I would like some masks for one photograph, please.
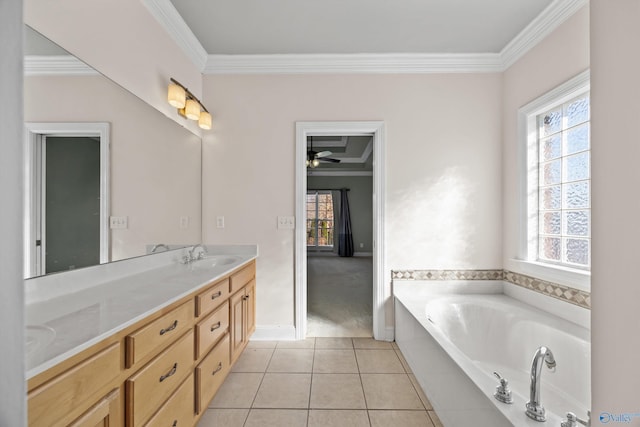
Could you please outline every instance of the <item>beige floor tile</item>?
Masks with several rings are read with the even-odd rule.
[[[354,350],[316,350],[314,358],[313,369],[313,373],[359,373]]]
[[[277,342],[278,341],[249,341],[247,348],[268,348],[272,349],[276,348]]]
[[[275,349],[246,348],[233,367],[232,372],[265,372]]]
[[[406,373],[396,353],[393,349],[385,350],[367,350],[357,349],[356,354],[357,360],[360,373]]]
[[[311,400],[310,407],[317,409],[366,409],[364,396],[359,374],[313,374],[311,392]]]
[[[311,374],[268,373],[266,373],[253,404],[253,408],[307,409],[309,406],[309,399],[311,384]]]
[[[429,415],[435,427],[444,427],[442,423],[438,417],[435,411],[428,411],[428,415]]]
[[[284,349],[276,348],[267,369],[267,372],[296,373],[311,373],[313,365],[314,351],[313,349]]]
[[[250,409],[208,409],[203,415],[198,424],[197,427],[218,427],[222,426],[227,427],[243,427]]]
[[[407,374],[412,374],[412,371],[409,365],[403,355],[399,349],[395,349],[396,354],[398,357],[404,369]]]
[[[424,406],[428,411],[433,409],[431,404],[428,398],[422,389],[416,378],[414,374],[409,374],[409,378],[411,382],[419,396]]]
[[[370,427],[369,418],[366,410],[312,410],[309,411],[308,427]]]
[[[356,349],[392,349],[391,343],[384,341],[377,341],[372,338],[353,338],[353,344]]]
[[[426,411],[412,411],[406,410],[402,411],[398,410],[370,410],[369,415],[371,423],[371,427],[396,427],[400,426],[405,427],[433,427],[433,424]]]
[[[391,341],[392,348],[396,349],[400,349],[399,348],[396,342],[394,340],[392,343]]]
[[[318,349],[353,349],[353,342],[351,338],[332,338],[316,337],[315,348]]]
[[[250,412],[244,427],[307,427],[308,410],[269,409],[252,409]]]
[[[278,341],[276,349],[315,349],[315,338],[308,338],[304,340],[279,341]]]
[[[362,382],[368,409],[396,409],[423,410],[425,409],[418,396],[407,374],[361,374]]]
[[[264,374],[260,373],[230,373],[225,380],[223,384],[209,405],[210,408],[250,408],[252,404],[257,391],[263,378]]]

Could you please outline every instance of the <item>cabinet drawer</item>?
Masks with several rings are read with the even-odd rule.
[[[193,359],[194,334],[192,329],[126,381],[126,417],[128,426],[139,426],[148,419],[177,387],[186,376],[192,373]]]
[[[205,315],[225,301],[226,301],[229,294],[229,279],[228,278],[219,282],[210,288],[196,296],[196,316],[201,316]]]
[[[28,396],[28,409],[29,427],[59,425],[55,423],[63,420],[79,408],[87,409],[93,402],[89,399],[96,399],[95,394],[99,392],[101,387],[105,387],[120,374],[121,365],[120,343],[116,343],[84,361],[32,391]]]
[[[195,392],[194,385],[194,375],[189,375],[179,388],[148,422],[144,427],[192,427],[194,420],[194,396]]]
[[[218,339],[227,332],[229,324],[229,302],[225,300],[224,304],[196,325],[196,359],[199,359],[207,353],[208,351]]]
[[[255,277],[255,262],[252,262],[246,267],[230,276],[230,292],[234,293],[240,289]]]
[[[187,302],[131,334],[127,335],[126,340],[126,367],[129,368],[141,360],[146,356],[162,348],[165,348],[185,331],[191,328],[194,315],[193,302]]]
[[[69,427],[120,427],[122,424],[120,408],[120,389],[115,389],[101,400],[88,411],[79,418],[70,424]]]
[[[196,388],[196,413],[199,413],[207,408],[207,406],[225,379],[230,369],[229,355],[230,349],[230,342],[228,333],[223,339],[203,360],[196,368],[195,372]]]

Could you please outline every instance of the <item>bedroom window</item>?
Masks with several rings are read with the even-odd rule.
[[[325,248],[329,248],[333,247],[334,237],[334,220],[333,199],[330,191],[307,191],[306,207],[307,221],[306,227],[307,233],[307,247]]]

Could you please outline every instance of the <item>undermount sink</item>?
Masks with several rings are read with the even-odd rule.
[[[214,255],[210,256],[207,256],[204,258],[195,262],[192,264],[194,267],[205,268],[230,265],[237,262],[241,259],[239,256],[229,255]]]
[[[55,338],[56,334],[55,330],[47,326],[41,325],[27,325],[25,329],[25,351],[28,356],[40,349],[50,344]]]

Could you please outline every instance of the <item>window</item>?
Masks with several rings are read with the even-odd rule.
[[[521,117],[525,119],[527,144],[526,157],[526,214],[526,246],[523,259],[552,267],[560,267],[589,271],[591,255],[590,137],[590,102],[588,72],[575,78],[536,101],[521,109]]]
[[[307,234],[307,247],[333,247],[334,231],[334,222],[333,199],[330,191],[308,191],[306,200]]]

